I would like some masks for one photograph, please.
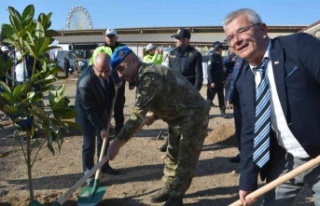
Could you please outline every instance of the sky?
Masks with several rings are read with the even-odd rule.
[[[86,9],[91,18],[93,29],[120,28],[168,27],[210,26],[221,26],[224,16],[231,11],[241,8],[251,8],[260,14],[263,22],[270,26],[307,26],[319,20],[320,20],[319,10],[320,6],[320,0],[216,0],[56,0],[52,1],[46,0],[1,0],[0,7],[0,24],[9,23],[9,17],[8,6],[11,6],[21,13],[28,4],[33,4],[35,7],[35,19],[41,13],[47,14],[52,12],[52,22],[51,29],[58,30],[65,30],[68,15],[74,6],[80,6]],[[74,14],[72,19],[73,25],[87,25],[85,18],[79,12]]]

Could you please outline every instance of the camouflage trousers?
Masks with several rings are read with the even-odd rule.
[[[183,123],[175,126],[169,125],[168,138],[168,146],[165,161],[164,175],[162,179],[165,183],[170,189],[170,196],[175,198],[183,197],[190,185],[193,177],[199,156],[201,152],[204,140],[207,134],[208,120],[208,114],[204,114],[200,120],[190,117],[190,120]]]

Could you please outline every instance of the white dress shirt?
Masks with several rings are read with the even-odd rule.
[[[271,56],[270,55],[271,41],[269,41],[268,46],[264,57],[270,58],[269,59],[266,70],[266,74],[269,80],[269,84],[271,93],[271,128],[276,134],[278,141],[279,145],[286,149],[286,151],[290,153],[294,156],[300,158],[305,158],[309,157],[309,156],[294,136],[290,130],[287,123],[279,98],[277,91],[275,82],[273,69]],[[252,70],[255,76],[256,90],[261,80],[261,76],[260,72]],[[251,69],[254,67],[250,64]]]

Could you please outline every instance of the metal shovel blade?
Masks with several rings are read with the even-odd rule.
[[[41,203],[36,200],[34,200],[31,202],[30,203],[28,206],[43,206]]]
[[[79,198],[78,199],[78,206],[94,206],[96,205],[102,200],[107,188],[106,186],[99,187],[94,191],[96,192],[92,192],[93,187],[91,187],[86,186],[81,189]]]

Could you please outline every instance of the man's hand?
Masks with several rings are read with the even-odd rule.
[[[233,109],[233,104],[231,102],[227,101],[226,102],[226,108],[229,109]]]
[[[107,129],[104,129],[100,131],[100,134],[101,138],[107,138],[107,141],[109,137],[109,133],[105,130]]]
[[[154,113],[150,112],[148,112],[145,117],[145,120],[144,121],[147,126],[149,126],[154,123],[154,121],[158,118],[155,117]]]
[[[253,205],[256,201],[256,199],[248,198],[246,198],[247,195],[251,193],[251,191],[246,191],[240,190],[239,193],[240,201],[242,202],[243,206],[248,206]]]
[[[236,62],[236,61],[238,57],[236,56],[234,56],[231,61]]]
[[[211,83],[210,86],[211,88],[215,88],[215,83]]]

